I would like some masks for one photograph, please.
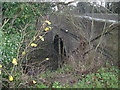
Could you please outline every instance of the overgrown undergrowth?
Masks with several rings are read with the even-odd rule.
[[[13,70],[11,69],[13,68],[9,68],[9,69],[8,73],[6,73],[4,64],[3,66],[3,74],[2,72],[3,80],[3,87],[19,88],[20,87],[37,88],[49,88],[47,87],[56,88],[118,88],[119,78],[118,76],[119,72],[119,68],[114,66],[109,66],[111,65],[107,64],[106,67],[104,67],[93,73],[85,74],[75,74],[71,72],[75,71],[69,66],[64,66],[56,71],[47,71],[37,76],[29,76],[22,73],[21,72],[19,69],[15,71],[14,76],[14,80],[11,82],[10,82],[7,74],[10,73],[9,71]],[[17,53],[17,43],[19,43],[18,37],[20,36],[16,35],[12,34],[14,35],[6,36],[5,37],[5,44],[6,46],[4,47],[5,57],[9,57],[13,58]],[[10,60],[9,64],[11,62]],[[15,41],[17,42],[14,42]]]
[[[119,68],[114,66],[111,66],[109,63],[105,66],[107,67],[101,67],[98,71],[94,72],[85,73],[81,74],[82,73],[76,73],[74,69],[71,66],[67,65],[63,65],[62,68],[60,68],[55,71],[45,71],[42,73],[38,75],[31,75],[29,72],[29,75],[24,73],[23,72],[21,68],[21,62],[20,64],[18,60],[18,63],[12,62],[13,59],[16,58],[19,53],[19,49],[18,51],[20,40],[22,36],[21,34],[24,34],[28,33],[28,35],[26,35],[28,38],[33,36],[31,32],[29,31],[31,31],[35,32],[34,21],[34,15],[36,16],[37,17],[44,13],[42,12],[38,12],[39,8],[37,9],[30,9],[31,5],[27,4],[18,4],[18,9],[15,9],[17,4],[18,3],[14,3],[10,4],[4,4],[5,11],[4,12],[5,16],[8,17],[8,11],[9,11],[8,7],[13,7],[10,12],[9,18],[11,21],[5,25],[4,30],[3,28],[4,32],[3,39],[4,37],[3,44],[4,45],[3,47],[2,56],[3,54],[2,61],[2,66],[0,66],[0,71],[2,67],[2,72],[0,72],[1,73],[2,75],[3,87],[12,88],[26,88],[24,87],[31,88],[74,88],[118,88],[119,78],[118,76],[119,72]],[[29,23],[27,22],[31,23],[32,22],[33,24],[29,27],[27,28],[25,33],[23,31],[25,31],[24,28],[21,32],[21,29],[19,28],[25,27],[23,26]],[[17,15],[19,17],[13,18],[13,10],[15,13],[15,17],[18,12],[19,12],[19,8],[21,11],[22,12]],[[12,22],[12,19],[14,23],[14,19],[15,20],[15,24],[11,25],[10,22]],[[31,7],[35,8],[40,5],[36,4],[34,7],[34,5]],[[26,54],[26,52],[22,53],[19,54]],[[44,38],[42,38],[42,41],[44,41]],[[34,12],[35,13],[33,15],[33,10]],[[48,4],[45,5],[49,6]],[[41,3],[40,7],[42,5]],[[24,9],[25,6],[25,11]],[[25,13],[26,15],[23,14]],[[14,25],[14,29],[13,27]]]

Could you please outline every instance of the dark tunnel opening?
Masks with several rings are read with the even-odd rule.
[[[59,45],[58,47],[59,41],[59,36],[57,34],[54,39],[54,48],[57,53],[59,53]]]
[[[64,44],[62,38],[60,38],[57,34],[54,39],[54,48],[57,53],[58,54],[62,56],[66,56],[66,51],[64,47]]]

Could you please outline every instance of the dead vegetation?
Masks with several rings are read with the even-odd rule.
[[[51,85],[55,82],[60,82],[63,86],[66,84],[73,86],[72,85],[81,81],[87,76],[87,74],[95,73],[96,74],[99,68],[106,67],[110,68],[112,66],[117,66],[119,63],[117,59],[118,59],[117,46],[118,48],[118,28],[120,28],[120,23],[115,23],[107,22],[107,20],[96,20],[94,17],[94,12],[91,14],[93,14],[93,18],[86,18],[83,14],[76,12],[75,8],[73,7],[68,7],[64,6],[58,13],[57,11],[45,16],[37,17],[32,24],[36,26],[36,30],[31,30],[27,29],[31,24],[29,23],[26,24],[25,27],[20,27],[22,31],[20,39],[19,46],[17,52],[17,56],[13,59],[17,60],[16,63],[12,61],[11,65],[11,67],[13,63],[13,68],[11,74],[9,74],[14,76],[14,82],[12,83],[7,79],[3,78],[3,82],[7,83],[5,87],[15,87],[13,86],[20,87],[29,87],[33,85],[33,80],[36,88],[37,85],[45,85],[51,87],[55,85]],[[97,78],[101,80],[101,77]],[[18,65],[16,64],[18,61]]]
[[[110,61],[113,65],[113,63],[117,63],[117,44],[118,42],[114,42],[114,40],[116,41],[117,39],[118,24],[115,24],[103,22],[76,17],[68,8],[62,13],[54,13],[51,15],[46,16],[48,21],[49,21],[53,24],[51,25],[42,26],[43,22],[46,19],[41,17],[37,21],[37,29],[36,40],[34,41],[38,46],[35,48],[28,48],[28,53],[26,56],[25,64],[29,66],[25,66],[26,70],[25,72],[28,73],[33,73],[29,75],[34,75],[39,74],[43,72],[45,72],[45,70],[55,70],[61,67],[65,64],[66,64],[70,65],[73,69],[74,73],[80,73],[80,74],[84,73],[88,73],[94,71],[95,71],[101,67],[105,66],[105,62]],[[47,32],[45,32],[41,31],[46,27],[52,27],[52,29]],[[39,38],[40,35],[43,35],[45,40],[43,43]],[[30,37],[27,41],[29,42],[31,40]],[[45,58],[49,58],[49,60],[45,60]]]

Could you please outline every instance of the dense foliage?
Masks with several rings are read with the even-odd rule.
[[[38,17],[48,14],[48,11],[51,11],[52,7],[53,6],[49,3],[19,3],[13,2],[15,3],[4,3],[3,6],[3,21],[6,21],[4,20],[9,19],[9,22],[5,25],[4,30],[5,33],[9,34],[13,33],[14,34],[20,32],[21,32],[21,27],[25,27],[24,26],[29,23],[34,23],[37,17]],[[34,29],[34,26],[30,26],[29,29]]]
[[[2,35],[2,53],[2,58],[3,74],[3,78],[4,78],[8,79],[8,75],[14,74],[10,71],[13,71],[14,69],[14,67],[11,62],[13,58],[18,58],[20,46],[21,46],[23,42],[22,41],[26,35],[29,39],[29,37],[33,37],[36,31],[36,21],[38,17],[42,17],[46,15],[50,12],[51,12],[53,5],[50,3],[20,3],[14,2],[10,2],[8,3],[3,3],[2,6],[2,17],[3,15],[2,20],[3,18],[2,23],[3,25],[1,29],[2,29],[3,34]],[[4,83],[4,80],[3,81]]]
[[[2,48],[4,48],[2,53],[3,53],[4,58],[3,59],[4,61],[3,62],[9,61],[14,57],[16,57],[17,51],[19,44],[20,40],[21,40],[23,35],[26,33],[27,33],[29,34],[26,36],[30,36],[34,35],[36,29],[35,25],[36,21],[36,17],[37,18],[41,16],[47,15],[51,10],[52,8],[52,4],[48,3],[22,3],[12,2],[14,3],[10,2],[12,3],[3,3],[3,24],[6,23],[2,30],[4,34],[3,36],[4,40],[3,40],[4,42],[3,43],[4,47]],[[29,26],[25,26],[28,24],[30,24]],[[28,32],[33,32],[31,33]],[[26,30],[23,30],[24,29]]]
[[[52,85],[51,87],[51,83],[44,83],[39,80],[41,76],[43,79],[47,77],[49,80],[49,77],[53,77],[50,75],[53,75],[55,72],[46,72],[46,74],[41,74],[40,77],[31,78],[33,77],[31,77],[25,76],[24,75],[22,72],[22,71],[17,70],[16,66],[12,66],[14,65],[11,63],[13,58],[18,57],[19,52],[19,48],[22,42],[21,41],[23,38],[24,40],[24,35],[28,36],[28,38],[31,37],[33,37],[36,31],[36,18],[43,16],[42,17],[52,12],[52,7],[54,7],[55,6],[51,3],[31,3],[33,2],[27,3],[23,3],[11,2],[9,3],[3,3],[3,10],[2,8],[3,14],[3,23],[4,27],[2,28],[3,34],[3,43],[2,41],[3,46],[2,55],[3,55],[2,59],[3,73],[2,71],[3,82],[3,86],[6,87],[12,87],[12,88],[25,86],[31,88],[29,87],[42,88],[46,88],[50,87],[55,88],[85,88],[93,88],[97,87],[101,88],[105,87],[114,88],[118,88],[118,85],[115,83],[118,83],[118,73],[119,69],[115,67],[109,68],[111,69],[105,68],[103,68],[98,71],[98,73],[85,75],[82,75],[82,78],[79,77],[79,75],[75,77],[81,79],[77,82],[72,84],[71,86],[68,84],[63,85],[63,84],[57,81],[52,83]],[[57,71],[56,70],[56,73],[61,74],[61,73],[65,74],[67,72],[72,72],[72,69],[65,67],[65,71],[61,69]],[[13,75],[14,76],[9,78],[10,74],[11,75]],[[8,80],[12,79],[11,80],[11,81]]]

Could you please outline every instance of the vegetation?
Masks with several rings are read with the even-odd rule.
[[[106,4],[106,8],[115,13],[119,14],[120,12],[120,5],[119,7],[120,2],[114,2],[110,3],[112,2],[107,2]]]
[[[118,82],[119,84],[118,78],[119,68],[114,66],[110,66],[108,62],[106,65],[106,67],[104,67],[93,73],[85,74],[73,74],[73,77],[75,77],[71,80],[68,79],[69,77],[65,77],[64,79],[69,81],[62,81],[61,82],[62,77],[60,76],[65,76],[74,71],[69,65],[65,66],[64,66],[56,71],[45,71],[47,72],[41,74],[38,76],[31,76],[24,74],[21,68],[21,61],[19,58],[23,58],[24,60],[24,55],[27,54],[26,47],[27,45],[23,42],[26,40],[28,40],[28,38],[34,38],[38,32],[36,29],[36,18],[40,17],[44,17],[44,15],[46,15],[52,12],[52,7],[54,7],[54,4],[52,3],[18,3],[14,2],[12,3],[3,3],[3,27],[1,28],[3,33],[3,39],[2,46],[3,44],[2,56],[3,54],[2,61],[2,66],[0,66],[0,71],[2,67],[2,75],[3,87],[16,88],[24,87],[31,88],[118,88]],[[32,46],[36,47],[36,43],[32,43],[31,47]],[[57,79],[53,79],[57,76],[61,78]],[[41,40],[44,41],[44,39],[45,38],[41,37]],[[30,43],[31,45],[31,41],[27,41]],[[50,24],[50,22],[46,22],[49,24]],[[23,55],[20,57],[19,56],[19,55]]]

